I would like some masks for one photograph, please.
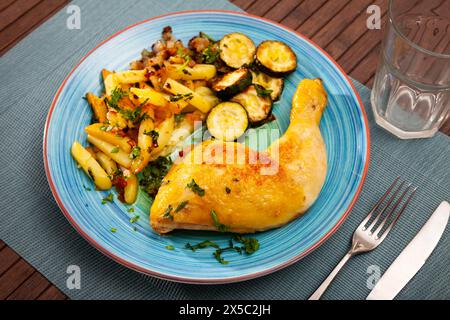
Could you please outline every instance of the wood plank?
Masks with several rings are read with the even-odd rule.
[[[11,24],[1,31],[0,32],[0,56],[4,54],[7,50],[20,40],[58,10],[68,3],[68,0],[47,0],[46,2],[41,2],[31,10],[27,12],[19,19],[15,23]]]
[[[66,300],[67,298],[56,286],[52,286],[48,288],[36,299],[39,300]]]
[[[0,278],[0,301],[6,298],[36,271],[34,269],[31,265],[29,265],[25,260],[21,259],[5,272]]]
[[[293,10],[301,4],[303,0],[282,0],[277,3],[277,5],[270,9],[265,15],[265,17],[274,21],[278,22],[282,20]]]
[[[358,17],[364,16],[367,8],[370,4],[372,0],[353,0],[346,5],[338,14],[334,15],[330,21],[312,37],[312,40],[322,47],[325,47],[332,41],[350,24]]]
[[[364,84],[372,78],[375,74],[381,48],[381,44],[380,44],[375,48],[365,57],[361,60],[359,64],[354,67],[349,73],[350,76],[355,79]]]
[[[313,1],[309,0],[305,0],[282,20],[279,22],[284,25],[293,29],[296,29],[324,4],[328,0],[319,0]]]
[[[450,116],[440,129],[440,131],[450,136]]]
[[[0,251],[0,276],[13,266],[16,262],[20,260],[20,256],[16,253],[10,248],[6,246]]]
[[[0,11],[4,10],[5,9],[10,6],[13,2],[17,1],[15,0],[2,0],[0,3]]]
[[[365,84],[364,82],[365,86],[366,86],[371,89],[373,86],[375,75],[373,75],[368,81],[367,80]]]
[[[311,38],[323,27],[336,15],[352,0],[342,0],[340,1],[329,1],[324,4],[320,9],[315,12],[303,23],[296,29],[306,36]]]
[[[349,50],[344,51],[341,55],[337,55],[337,61],[347,73],[351,72],[363,59],[365,56],[380,44],[383,34],[383,33],[378,30],[370,30],[363,34],[356,42],[352,44]],[[386,19],[386,14],[382,19],[382,23],[385,23]]]
[[[26,281],[7,297],[7,300],[33,300],[38,298],[46,289],[53,285],[49,281],[38,272],[36,270]]]
[[[233,3],[245,11],[249,7],[258,0],[232,0]]]
[[[262,16],[263,16],[278,3],[279,0],[265,0],[263,1],[258,1],[254,2],[251,6],[246,9],[247,12],[255,15]]]
[[[380,33],[380,35],[376,37],[380,39],[382,38],[382,30],[369,30],[366,25],[367,14],[362,13],[328,44],[324,48],[333,58],[337,60],[344,52],[348,50],[352,50],[353,44],[363,35],[368,32],[375,33]],[[382,18],[381,24],[383,25],[383,21],[385,21],[385,16],[387,12],[387,0],[376,0],[373,4],[379,6],[381,10],[381,14]]]
[[[2,30],[7,26],[15,21],[31,9],[37,4],[43,0],[17,0],[9,6],[4,10],[0,12],[0,30]]]

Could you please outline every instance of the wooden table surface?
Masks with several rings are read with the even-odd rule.
[[[366,11],[369,5],[375,4],[381,8],[382,26],[386,20],[387,6],[387,0],[232,0],[232,2],[247,12],[273,20],[298,31],[310,38],[329,53],[343,68],[350,76],[369,87],[372,85],[376,68],[382,35],[382,30],[369,30],[366,25],[368,15]],[[2,241],[0,239],[0,299],[68,299],[65,295]],[[68,0],[0,0],[0,57],[8,50],[47,19],[60,10],[67,4]],[[429,0],[438,8],[448,0]],[[440,130],[450,135],[450,120]]]

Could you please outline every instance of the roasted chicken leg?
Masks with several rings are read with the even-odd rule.
[[[175,163],[167,174],[151,208],[150,219],[152,228],[159,233],[166,233],[176,229],[211,230],[250,233],[279,227],[291,221],[302,214],[314,203],[325,181],[327,166],[326,149],[319,128],[319,123],[327,101],[327,95],[320,79],[305,79],[300,82],[293,97],[290,124],[284,136],[274,142],[267,150],[258,152],[250,149],[239,143],[231,142],[206,141],[196,146]]]

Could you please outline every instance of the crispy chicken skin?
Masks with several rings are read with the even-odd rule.
[[[300,82],[293,97],[290,124],[284,136],[274,142],[267,150],[258,152],[250,149],[241,144],[233,142],[206,141],[194,147],[190,153],[186,154],[173,165],[164,180],[151,208],[150,217],[151,226],[157,233],[166,233],[176,229],[217,230],[217,220],[231,232],[242,233],[250,233],[279,227],[291,221],[305,212],[315,201],[325,181],[327,167],[326,150],[319,128],[319,123],[327,101],[327,95],[320,79],[305,79]],[[203,197],[187,186],[193,180],[205,191]],[[175,213],[176,208],[185,201],[185,207]],[[211,214],[212,209],[217,217],[216,223]],[[229,150],[234,150],[234,155],[229,156]]]

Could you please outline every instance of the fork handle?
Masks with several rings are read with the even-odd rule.
[[[353,255],[353,253],[349,252],[341,259],[341,260],[329,275],[318,288],[309,298],[308,300],[319,300],[320,298],[323,294],[341,269]]]

